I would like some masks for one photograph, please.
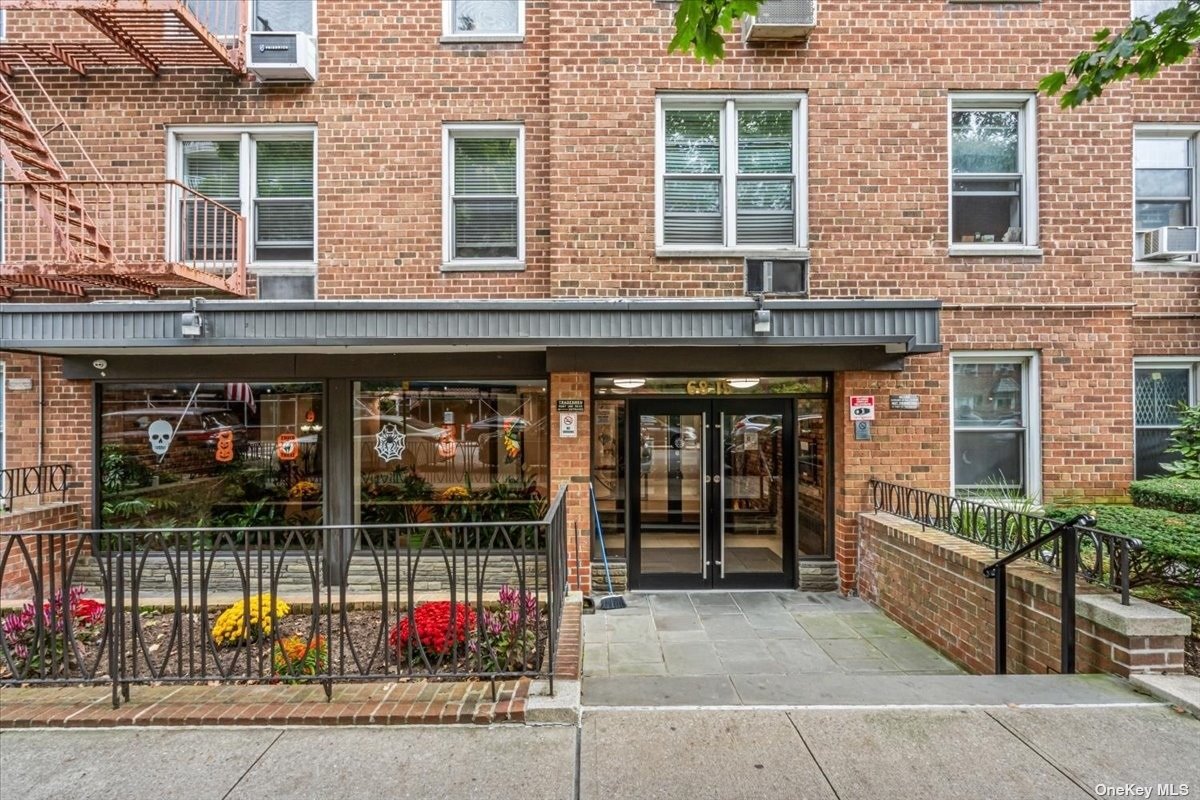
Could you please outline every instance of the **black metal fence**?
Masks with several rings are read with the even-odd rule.
[[[60,501],[65,501],[70,484],[71,465],[67,464],[41,464],[28,467],[17,467],[0,470],[0,508],[11,509],[14,498],[58,494]]]
[[[894,515],[993,549],[995,555],[1014,553],[1039,540],[1046,539],[1027,551],[1025,556],[1060,571],[1064,562],[1063,536],[1047,536],[1061,525],[1060,521],[1006,507],[1002,504],[951,496],[872,479],[870,489],[875,511]],[[1142,543],[1136,539],[1092,528],[1079,527],[1073,541],[1072,561],[1075,574],[1088,581],[1121,592],[1122,604],[1129,605],[1131,563],[1142,550]]]
[[[492,680],[548,676],[552,692],[555,655],[567,585],[565,486],[540,520],[387,525],[78,531],[9,535],[0,544],[0,598],[21,595],[31,602],[4,615],[0,648],[0,685],[47,684],[111,684],[114,706],[138,683],[320,683],[331,697],[333,684],[381,680],[478,678]]]

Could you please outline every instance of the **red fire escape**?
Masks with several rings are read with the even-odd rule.
[[[4,242],[0,259],[0,297],[10,297],[14,288],[28,288],[85,298],[91,289],[128,291],[153,297],[163,288],[208,288],[243,297],[246,293],[246,221],[241,214],[175,180],[113,180],[100,172],[36,76],[39,69],[60,68],[84,75],[95,69],[134,65],[156,73],[171,67],[215,67],[241,77],[245,72],[245,40],[248,0],[0,0],[0,10],[75,12],[108,38],[62,40],[59,31],[74,31],[78,26],[52,24],[50,16],[25,39],[10,27],[10,39],[0,43],[0,159],[3,163]],[[13,89],[13,82],[31,81],[56,119],[50,131],[63,133],[78,150],[90,173],[85,179],[69,175]]]

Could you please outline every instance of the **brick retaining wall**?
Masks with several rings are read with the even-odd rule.
[[[36,508],[0,515],[0,554],[7,550],[8,555],[0,588],[0,599],[19,599],[26,601],[32,598],[33,577],[19,546],[14,542],[10,547],[9,543],[15,532],[39,532],[61,530],[77,530],[83,527],[82,505],[78,503],[69,502],[46,505]],[[30,558],[37,559],[34,537],[20,537],[28,550]],[[80,540],[76,535],[66,538],[66,550],[73,553]],[[61,570],[61,562],[57,562],[56,570]],[[63,544],[60,537],[54,546]]]
[[[858,522],[858,589],[861,596],[880,607],[887,615],[956,662],[977,673],[994,672],[993,586],[981,570],[996,559],[993,550],[884,514],[860,514]],[[1134,673],[1182,673],[1184,664],[1184,640],[1191,628],[1188,617],[1134,598],[1129,606],[1121,606],[1119,596],[1093,584],[1077,584],[1077,668],[1079,672],[1105,672],[1125,677]],[[1060,671],[1059,611],[1060,607],[1059,574],[1039,565],[1025,562],[1010,566],[1008,573],[1008,671],[1016,673],[1044,673]]]

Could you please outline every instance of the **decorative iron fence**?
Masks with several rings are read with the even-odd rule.
[[[891,514],[993,549],[996,556],[1015,552],[1043,538],[1048,540],[1029,550],[1027,557],[1060,571],[1063,561],[1062,537],[1046,537],[1062,524],[1058,521],[987,502],[942,494],[872,479],[869,486],[875,511]],[[1142,543],[1136,539],[1092,528],[1079,527],[1075,540],[1075,573],[1084,580],[1121,592],[1122,604],[1129,605],[1131,562],[1142,550]]]
[[[495,680],[547,676],[552,692],[556,649],[567,585],[565,486],[540,520],[391,525],[77,531],[8,535],[0,548],[0,598],[19,594],[32,600],[20,610],[5,614],[0,642],[0,685],[112,685],[114,706],[128,698],[131,685],[153,683],[317,683],[331,696],[333,684],[397,679],[478,679]],[[216,580],[217,567],[237,577],[232,585]],[[351,573],[372,576],[366,584],[345,580]],[[86,572],[92,576],[91,587],[77,581]]]
[[[41,464],[36,466],[11,468],[0,471],[0,508],[10,509],[14,499],[20,497],[58,494],[61,501],[65,501],[70,484],[71,465],[67,464]]]

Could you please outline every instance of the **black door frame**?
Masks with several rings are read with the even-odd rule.
[[[645,397],[630,399],[627,406],[624,443],[626,471],[626,552],[629,586],[634,589],[743,589],[794,588],[796,568],[796,499],[789,487],[794,487],[796,479],[795,406],[793,398],[741,397],[686,399]],[[641,570],[640,523],[641,443],[639,439],[642,415],[700,415],[706,429],[698,432],[704,457],[702,468],[704,524],[707,528],[704,559],[710,562],[707,578],[702,577],[699,571],[693,574],[661,573],[643,574]],[[785,489],[782,500],[784,527],[782,532],[783,568],[779,573],[731,573],[721,578],[720,560],[722,507],[722,485],[708,478],[724,474],[724,459],[720,431],[722,414],[780,414],[783,421],[782,483]]]

